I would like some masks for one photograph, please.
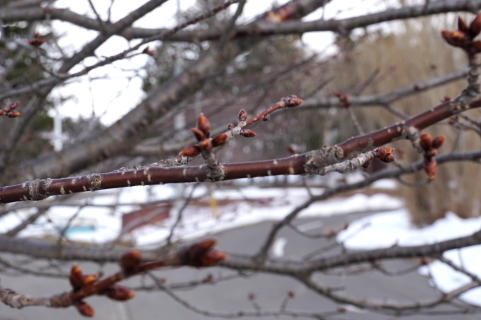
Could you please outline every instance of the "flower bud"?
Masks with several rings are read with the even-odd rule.
[[[103,293],[104,294],[110,298],[110,299],[118,301],[126,301],[132,299],[135,295],[135,294],[132,290],[128,288],[123,286],[116,285],[110,287],[106,289]]]
[[[460,47],[465,47],[469,42],[469,40],[465,34],[459,31],[452,31],[444,30],[440,32],[442,36],[447,43],[453,46]]]
[[[86,303],[82,301],[78,301],[80,302],[76,302],[74,305],[79,313],[84,316],[87,317],[93,317],[95,314],[93,307]]]
[[[94,274],[91,274],[83,276],[83,286],[87,286],[92,284],[96,282],[97,280],[97,275]]]
[[[21,112],[17,111],[11,111],[13,112],[8,112],[7,115],[9,118],[15,118],[21,116]]]
[[[194,135],[198,141],[201,141],[206,139],[206,137],[203,131],[197,128],[192,128],[191,130]]]
[[[179,153],[180,156],[189,157],[194,157],[200,154],[200,148],[197,146],[190,146],[181,150]]]
[[[430,180],[434,180],[436,175],[437,164],[435,159],[433,158],[428,158],[424,163],[424,169],[429,179]]]
[[[280,100],[285,104],[286,107],[294,107],[298,106],[304,102],[304,100],[295,95],[289,95],[291,96],[284,97]]]
[[[432,143],[432,147],[436,149],[439,149],[443,144],[445,140],[445,137],[443,136],[439,136],[434,139],[433,139]]]
[[[246,137],[255,137],[256,135],[256,134],[253,130],[247,129],[243,129],[240,133],[241,136]]]
[[[155,56],[155,52],[152,50],[147,46],[148,47],[145,47],[142,51],[142,53],[146,54],[153,57]]]
[[[206,140],[201,141],[199,144],[200,149],[206,151],[210,151],[212,148],[212,143],[211,141],[206,139]]]
[[[425,133],[423,133],[420,137],[420,145],[423,150],[426,151],[432,148],[432,140],[430,135]]]
[[[180,254],[180,258],[183,264],[185,265],[197,267],[206,267],[210,266],[215,265],[226,258],[226,254],[213,248],[216,243],[216,239],[205,239],[190,246],[184,249]]]
[[[203,113],[202,112],[199,116],[197,123],[197,127],[203,132],[206,137],[209,137],[211,129],[211,127],[210,123]]]
[[[212,143],[214,147],[224,145],[228,139],[228,135],[226,133],[222,133],[216,136],[212,139]]]
[[[393,155],[394,149],[389,147],[380,147],[376,149],[375,150],[375,156],[384,162],[390,162],[394,161],[394,157]]]
[[[141,262],[141,254],[139,250],[135,249],[129,251],[122,256],[119,263],[122,269],[125,273],[130,273],[135,270],[135,269]]]
[[[478,14],[472,21],[469,27],[469,32],[472,38],[476,37],[481,31],[481,14]]]
[[[469,32],[469,28],[466,23],[464,19],[463,18],[459,16],[457,21],[458,25],[458,31],[465,33]]]
[[[84,279],[83,274],[80,267],[77,265],[72,265],[69,277],[70,284],[71,284],[74,291],[78,290],[84,286]]]

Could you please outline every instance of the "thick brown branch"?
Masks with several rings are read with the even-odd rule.
[[[353,154],[365,151],[391,142],[395,140],[407,136],[410,126],[420,130],[458,113],[467,110],[481,107],[481,100],[476,100],[466,106],[460,106],[450,102],[446,102],[436,107],[404,121],[371,133],[353,138],[334,146],[284,158],[240,163],[233,163],[223,164],[224,172],[223,180],[229,180],[248,177],[295,174],[321,174],[326,166],[336,163],[348,158]],[[35,180],[16,185],[0,188],[0,203],[30,200],[42,200],[49,196],[139,185],[147,185],[167,183],[183,183],[188,182],[211,181],[206,166],[185,166],[170,168],[148,167],[138,169],[126,170],[68,178]]]

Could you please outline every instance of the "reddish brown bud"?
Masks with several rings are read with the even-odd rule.
[[[194,157],[200,154],[200,148],[197,146],[189,146],[180,151],[179,154],[180,156],[189,157]]]
[[[122,256],[119,263],[122,269],[125,273],[129,273],[135,270],[135,269],[141,262],[141,254],[139,250],[134,249],[129,251]]]
[[[425,133],[423,133],[420,137],[420,145],[423,150],[426,151],[432,148],[432,140],[430,135]]]
[[[191,130],[194,135],[198,141],[201,141],[206,139],[206,137],[204,133],[200,129],[196,128],[192,128]]]
[[[80,267],[77,265],[73,265],[70,272],[69,279],[70,282],[74,291],[79,289],[83,287],[84,285],[84,281],[83,274]]]
[[[97,275],[94,274],[91,274],[83,276],[83,286],[87,286],[92,284],[96,282],[97,280]]]
[[[436,149],[438,149],[442,146],[445,141],[445,137],[443,136],[439,136],[435,138],[434,138],[432,142],[432,147]]]
[[[481,31],[481,14],[478,14],[472,21],[469,27],[469,32],[472,38],[476,37]]]
[[[224,133],[220,133],[222,134],[219,134],[212,139],[212,144],[214,147],[224,145],[228,139],[228,134]]]
[[[202,240],[192,246],[192,247],[196,246],[203,249],[210,249],[212,248],[216,245],[217,241],[217,240],[212,238],[209,238]]]
[[[295,293],[292,291],[288,291],[288,297],[291,299],[295,297]]]
[[[339,92],[332,94],[335,96],[339,99],[340,107],[345,108],[349,108],[351,105],[351,103],[349,99],[346,94]]]
[[[467,38],[465,34],[459,31],[452,31],[444,30],[440,32],[442,36],[446,42],[453,46],[460,47],[464,47],[469,43],[469,39]]]
[[[21,112],[17,111],[11,111],[13,112],[8,112],[7,115],[9,118],[15,118],[21,116]]]
[[[241,109],[238,115],[238,119],[241,121],[246,121],[248,116],[247,112],[243,109]]]
[[[207,267],[216,265],[221,261],[225,260],[226,256],[227,256],[224,252],[217,250],[209,250],[202,256],[201,261],[201,267]]]
[[[197,124],[198,129],[199,129],[204,133],[206,137],[209,137],[211,129],[211,127],[210,123],[203,113],[202,112],[199,116]]]
[[[433,158],[429,158],[431,159],[427,159],[424,163],[424,169],[429,179],[430,180],[434,180],[436,175],[437,164],[435,159]]]
[[[375,150],[375,154],[381,161],[386,162],[390,162],[394,161],[393,152],[394,152],[394,148],[386,147],[380,147],[376,149]]]
[[[459,16],[457,21],[458,25],[458,31],[465,33],[469,32],[469,28],[466,23],[464,19],[463,18]]]
[[[16,101],[18,102],[15,102],[11,104],[6,108],[8,110],[6,111],[11,111],[16,108],[20,105],[20,102]]]
[[[254,301],[256,299],[256,295],[253,293],[249,293],[247,297],[249,301]]]
[[[200,149],[206,151],[210,151],[212,149],[213,145],[211,141],[206,139],[206,140],[201,141],[198,145],[199,145]]]
[[[215,246],[216,240],[214,239],[206,239],[194,244],[189,247],[185,248],[180,255],[181,260],[183,264],[196,267],[206,267],[214,265],[226,258],[226,254],[220,251],[213,249],[214,244]]]
[[[28,40],[28,43],[32,46],[37,48],[41,46],[45,42],[44,38],[43,40],[39,33],[35,33],[33,39]]]
[[[37,48],[41,46],[45,41],[46,40],[38,39],[31,39],[27,41],[29,42],[28,43],[32,46]]]
[[[95,312],[93,308],[88,304],[82,301],[80,301],[75,303],[75,306],[78,312],[82,315],[86,317],[93,317],[95,314]]]
[[[235,127],[233,123],[229,123],[227,126],[227,130],[231,130]]]
[[[241,136],[246,137],[255,137],[256,135],[256,134],[253,130],[247,129],[243,129],[240,133]]]
[[[147,46],[148,47],[145,47],[142,51],[142,53],[152,56],[152,57],[155,56],[155,52],[152,50]]]
[[[289,95],[291,96],[284,97],[280,100],[285,104],[286,107],[294,107],[298,106],[304,102],[304,100],[295,95]]]
[[[110,298],[110,299],[118,301],[124,301],[132,299],[135,295],[135,294],[132,290],[128,288],[123,286],[116,285],[110,287],[106,289],[103,293],[104,294]]]

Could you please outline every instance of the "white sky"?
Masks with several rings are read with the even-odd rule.
[[[150,57],[141,55],[131,59],[117,62],[112,65],[98,69],[64,87],[54,90],[53,98],[70,98],[65,101],[57,103],[60,113],[73,118],[100,115],[103,123],[107,125],[113,123],[134,107],[142,98],[143,93],[141,89],[142,81],[135,71],[141,70]],[[334,1],[323,10],[318,10],[306,18],[310,19],[353,16],[375,10],[382,10],[385,6],[386,1],[380,0],[355,0],[351,1]],[[59,41],[61,46],[71,53],[80,49],[83,45],[96,36],[96,32],[86,30],[64,22],[54,21],[54,29],[64,35]],[[174,19],[177,8],[177,0],[171,0],[135,23],[135,26],[152,28],[157,27],[170,27],[176,24]],[[330,32],[313,32],[303,36],[304,42],[316,51],[325,52],[326,48],[330,47],[334,38]],[[100,56],[110,56],[126,49],[138,41],[129,42],[122,38],[117,36],[110,39],[95,52]],[[56,7],[67,8],[81,14],[86,14],[95,18],[87,0],[71,1],[67,0],[60,0],[56,2]],[[243,16],[245,20],[254,17],[272,6],[275,1],[263,1],[249,0],[246,5]],[[116,0],[112,12],[112,20],[115,21],[147,1],[122,1]],[[107,10],[111,0],[97,0],[93,2],[101,17],[107,17]],[[185,10],[193,4],[195,0],[181,0],[181,10]],[[84,65],[96,62],[94,58],[84,60]],[[276,1],[280,4],[288,1]],[[77,68],[71,71],[77,71],[82,68]]]

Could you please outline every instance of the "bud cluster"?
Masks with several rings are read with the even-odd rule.
[[[122,256],[119,262],[121,268],[124,273],[128,275],[129,274],[135,273],[137,271],[137,267],[140,265],[141,261],[141,254],[139,250],[135,249],[129,251]]]
[[[134,297],[135,293],[128,288],[117,285],[111,285],[106,288],[94,288],[98,283],[98,277],[94,274],[84,274],[78,265],[72,265],[69,278],[73,293],[77,293],[82,290],[97,292],[100,295],[104,295],[113,300],[120,301],[125,301]],[[94,317],[95,311],[91,305],[82,300],[78,300],[73,303],[78,312],[85,317]],[[128,252],[121,261],[121,264],[124,268],[132,267],[132,262],[130,258],[124,259]],[[126,266],[122,265],[122,261],[128,265]]]
[[[21,116],[21,112],[14,110],[21,104],[18,102],[14,102],[8,106],[1,109],[0,110],[0,116],[6,116],[10,118],[15,118]]]
[[[197,267],[206,267],[213,266],[217,264],[226,258],[226,254],[224,252],[214,249],[216,243],[216,239],[205,239],[190,246],[182,250],[179,254],[182,265]]]
[[[433,139],[431,137],[429,134],[423,133],[420,137],[420,143],[419,141],[420,146],[424,153],[424,160],[423,167],[430,181],[431,180],[435,180],[437,165],[435,157],[438,151],[437,151],[443,144],[445,140],[445,136],[439,136]]]
[[[197,144],[187,147],[183,149],[179,152],[179,155],[185,157],[194,157],[198,155],[203,151],[210,152],[213,147],[224,145],[228,139],[228,135],[225,133],[221,133],[210,139],[211,127],[210,123],[205,115],[201,114],[198,119],[197,123],[197,127],[191,129],[191,130],[198,142]]]
[[[388,147],[379,147],[374,150],[375,156],[382,161],[387,163],[392,162],[395,160],[393,155],[394,151],[394,148]]]
[[[233,136],[238,135],[248,138],[258,135],[253,130],[245,128],[260,120],[267,121],[269,115],[277,110],[284,108],[289,108],[298,106],[303,103],[304,100],[294,95],[290,95],[282,98],[282,99],[264,111],[249,119],[247,112],[243,109],[241,109],[238,115],[238,122],[235,126],[232,122],[227,125],[227,132],[221,133],[210,139],[211,127],[209,122],[203,113],[200,115],[197,122],[197,127],[190,129],[199,143],[185,148],[180,151],[178,155],[185,157],[195,157],[204,151],[209,152],[214,147],[220,146],[224,145],[229,138]]]
[[[36,48],[39,48],[45,41],[42,36],[38,33],[36,31],[33,38],[28,40],[28,43],[32,46]]]
[[[151,47],[147,46],[142,50],[142,53],[153,57],[155,56],[155,51],[149,48]]]
[[[475,54],[481,52],[481,41],[474,41],[481,31],[481,14],[479,14],[470,22],[469,27],[462,17],[458,17],[458,30],[451,31],[445,30],[441,31],[442,36],[447,43],[455,47],[461,48],[469,54]]]
[[[352,103],[351,102],[346,94],[341,92],[337,92],[332,94],[339,99],[339,106],[346,109],[350,107]]]

